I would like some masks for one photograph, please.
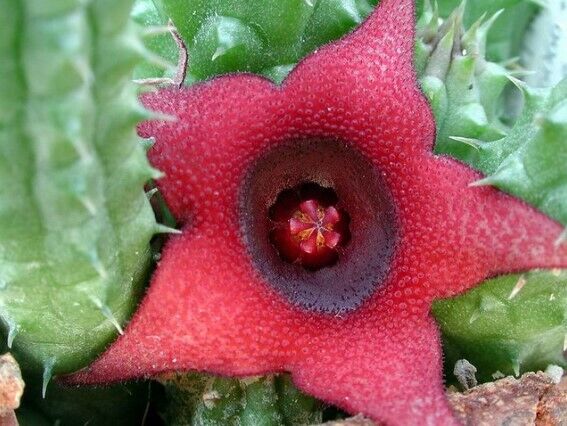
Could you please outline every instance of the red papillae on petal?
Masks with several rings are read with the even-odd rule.
[[[166,174],[158,184],[176,218],[184,224],[182,235],[170,238],[143,303],[125,333],[94,365],[66,380],[75,383],[100,383],[154,375],[168,371],[196,369],[235,377],[288,370],[303,390],[354,413],[360,412],[391,424],[454,424],[444,397],[439,336],[428,310],[433,299],[460,293],[494,274],[534,268],[567,266],[567,248],[552,244],[563,228],[526,204],[491,188],[468,187],[481,176],[458,162],[431,154],[434,137],[433,115],[419,90],[411,64],[414,20],[411,0],[385,0],[361,28],[343,40],[321,49],[298,66],[280,88],[254,76],[228,76],[184,90],[168,90],[143,96],[146,107],[177,116],[178,122],[146,122],[140,128],[141,135],[157,139],[150,153],[151,162]],[[387,184],[396,210],[398,242],[386,281],[360,307],[341,315],[317,313],[292,305],[256,272],[240,233],[238,194],[243,177],[261,152],[284,141],[307,137],[330,137],[347,141],[373,163]]]

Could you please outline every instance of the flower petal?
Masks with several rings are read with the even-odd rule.
[[[218,200],[231,200],[235,202],[237,181],[227,181],[227,176],[241,176],[248,167],[251,160],[270,145],[282,138],[286,130],[277,124],[279,111],[283,102],[274,86],[263,78],[247,75],[236,75],[195,86],[188,90],[178,90],[174,89],[145,94],[141,99],[147,108],[176,117],[177,121],[147,121],[139,125],[139,134],[145,137],[154,137],[157,141],[149,152],[152,164],[166,173],[158,183],[169,207],[178,221],[202,221],[216,209],[196,210],[206,206],[198,200],[208,196],[213,204]]]
[[[311,232],[311,233],[308,238],[304,239],[300,244],[300,247],[305,253],[312,254],[317,250],[317,232]]]
[[[313,228],[314,226],[313,224],[304,222],[300,220],[295,218],[291,218],[289,221],[290,231],[292,235],[295,235],[299,233]]]
[[[307,215],[312,221],[316,223],[319,220],[318,205],[314,200],[307,200],[300,203],[300,207],[301,211]]]
[[[323,235],[325,240],[325,244],[327,247],[332,249],[336,247],[340,240],[341,236],[340,234],[334,231],[323,231]]]
[[[325,209],[325,214],[323,220],[323,225],[326,226],[330,225],[334,225],[340,220],[340,216],[338,211],[335,207],[331,206]]]
[[[172,238],[165,247],[159,267],[153,278],[147,295],[128,327],[126,331],[103,356],[86,370],[70,378],[75,383],[99,383],[107,381],[124,380],[176,370],[206,369],[220,374],[241,375],[256,375],[265,372],[282,370],[291,356],[296,352],[296,321],[308,322],[305,314],[296,311],[255,275],[236,236],[228,239],[235,243],[229,247],[221,233],[214,232],[205,239],[198,228]],[[286,334],[284,327],[291,331]]]
[[[346,321],[337,328],[329,329],[312,344],[305,342],[305,356],[308,361],[302,364],[293,375],[294,382],[301,388],[352,413],[364,413],[373,418],[379,418],[383,423],[404,425],[417,424],[456,425],[445,398],[442,377],[441,351],[439,334],[432,318],[410,315],[401,316],[402,312],[384,307],[381,314],[360,315],[358,320]],[[382,306],[388,306],[384,299]]]

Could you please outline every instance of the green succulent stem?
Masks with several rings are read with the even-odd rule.
[[[150,116],[138,105],[136,88],[130,82],[133,67],[140,61],[144,50],[137,33],[128,21],[132,1],[100,0],[96,2],[43,0],[9,0],[0,17],[0,94],[0,178],[4,184],[0,190],[0,314],[7,343],[26,371],[49,382],[50,376],[79,369],[94,359],[119,332],[135,308],[145,280],[150,260],[149,242],[157,226],[142,185],[156,173],[149,165],[135,135],[135,124]]]
[[[231,379],[193,373],[181,374],[168,375],[161,380],[165,387],[167,404],[163,415],[169,425],[214,425],[271,426],[321,423],[323,404],[297,390],[288,375],[257,377],[242,379]]]
[[[523,274],[509,275],[492,279],[462,296],[436,302],[433,307],[433,313],[442,331],[444,348],[446,376],[448,381],[453,383],[457,380],[451,371],[458,360],[465,359],[477,368],[477,379],[481,382],[491,381],[503,375],[519,375],[527,371],[545,370],[548,365],[567,366],[563,353],[567,339],[567,270],[555,270],[553,271],[534,271]]]

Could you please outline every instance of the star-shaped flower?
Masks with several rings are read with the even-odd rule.
[[[411,0],[383,0],[371,17],[353,34],[316,52],[301,63],[280,87],[253,75],[230,75],[182,90],[166,90],[143,96],[147,107],[179,118],[176,122],[153,121],[142,124],[140,134],[157,139],[150,153],[151,163],[165,173],[158,185],[176,218],[183,224],[182,234],[168,240],[147,296],[123,335],[90,368],[68,379],[76,383],[97,383],[152,376],[175,370],[198,370],[233,376],[247,376],[289,370],[300,389],[354,413],[360,412],[390,424],[450,424],[455,423],[444,396],[439,332],[429,312],[433,299],[455,295],[497,274],[534,268],[567,266],[567,248],[553,245],[562,227],[527,205],[492,188],[470,186],[482,176],[460,162],[432,153],[435,129],[432,113],[418,86],[412,64],[414,9]],[[313,269],[281,255],[287,241],[298,243],[304,254],[317,254],[320,247],[334,252],[333,260],[318,258]],[[289,239],[273,238],[278,212],[289,212],[283,223]],[[285,205],[286,192],[298,193],[294,205]],[[348,215],[341,228],[335,226]]]

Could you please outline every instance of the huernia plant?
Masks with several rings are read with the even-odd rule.
[[[166,174],[157,183],[176,219],[183,225],[182,234],[169,239],[146,297],[123,336],[90,368],[68,379],[75,383],[98,383],[184,370],[201,370],[227,375],[244,376],[289,370],[300,389],[347,410],[392,423],[428,420],[438,423],[454,424],[443,393],[440,338],[429,308],[435,299],[457,294],[496,274],[542,267],[566,267],[567,247],[554,243],[564,228],[532,207],[489,186],[474,186],[483,176],[463,164],[432,152],[436,127],[433,115],[419,87],[413,63],[414,2],[385,0],[356,32],[306,58],[279,87],[251,74],[222,77],[184,90],[170,89],[144,95],[143,103],[149,108],[178,118],[176,122],[152,120],[141,124],[139,133],[156,141],[149,153],[151,163]],[[291,247],[301,254],[293,259],[281,255]],[[318,262],[306,265],[303,258],[310,255]],[[336,256],[326,258],[327,249],[336,250]],[[273,238],[274,230],[286,238]]]

